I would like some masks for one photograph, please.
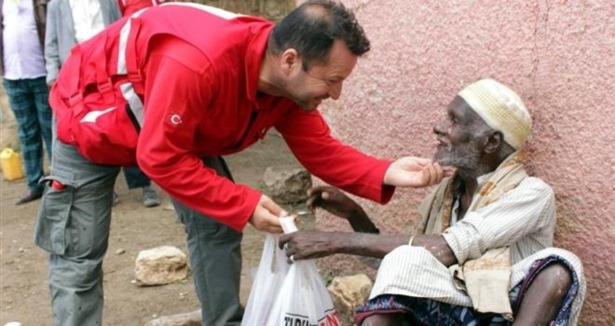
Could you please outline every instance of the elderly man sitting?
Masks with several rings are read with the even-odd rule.
[[[383,258],[369,301],[357,309],[356,322],[363,325],[506,325],[514,321],[514,325],[563,325],[576,323],[585,294],[585,283],[579,258],[564,250],[551,248],[556,218],[554,193],[548,185],[538,178],[528,176],[524,169],[522,148],[531,132],[531,118],[521,99],[509,88],[492,79],[484,79],[470,85],[461,91],[448,106],[446,119],[433,129],[439,143],[434,157],[441,165],[454,166],[458,170],[454,176],[443,180],[437,188],[418,208],[422,218],[415,236],[378,235],[379,231],[359,205],[338,190],[328,187],[313,188],[308,204],[313,207],[321,207],[349,221],[356,233],[302,231],[283,236],[280,240],[291,260],[314,258],[339,253]]]

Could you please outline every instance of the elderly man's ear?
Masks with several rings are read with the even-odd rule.
[[[500,131],[494,131],[486,138],[486,142],[484,150],[487,153],[491,154],[499,152],[504,144],[503,135]]]

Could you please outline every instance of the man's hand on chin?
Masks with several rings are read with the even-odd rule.
[[[431,159],[407,156],[397,160],[390,165],[385,174],[383,184],[400,187],[412,187],[416,188],[430,186],[439,183],[445,177],[452,176],[456,170],[452,167],[442,167],[439,163],[431,161]]]

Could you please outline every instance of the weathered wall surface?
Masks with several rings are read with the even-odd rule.
[[[435,145],[431,127],[444,115],[446,106],[461,87],[483,77],[493,77],[509,85],[521,95],[533,115],[535,132],[529,145],[530,157],[529,170],[550,183],[557,194],[558,218],[555,244],[575,252],[584,262],[588,284],[588,295],[582,315],[581,325],[615,325],[615,285],[613,279],[615,272],[615,151],[613,126],[615,121],[615,2],[604,0],[590,1],[489,1],[347,0],[345,5],[354,8],[372,43],[372,51],[361,60],[348,82],[339,101],[326,103],[322,109],[336,136],[368,153],[391,158],[407,155],[431,156]],[[408,232],[417,217],[414,209],[427,190],[401,190],[387,207],[362,201],[384,232]],[[336,257],[320,264],[336,273],[352,273],[360,266],[355,260]],[[350,229],[345,225],[320,213],[318,225],[322,229]]]
[[[233,12],[245,14],[262,16],[272,20],[278,20],[285,16],[287,13],[295,7],[295,0],[196,0],[195,2],[225,9]]]

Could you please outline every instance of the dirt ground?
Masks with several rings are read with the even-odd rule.
[[[163,198],[163,205],[153,208],[142,207],[140,190],[128,190],[121,174],[115,185],[121,200],[113,209],[109,247],[104,263],[104,288],[105,292],[104,325],[141,325],[159,316],[190,312],[199,308],[198,300],[193,289],[193,283],[191,277],[179,283],[153,287],[139,287],[131,282],[134,278],[135,260],[139,251],[163,245],[173,245],[187,253],[183,228],[177,222],[173,211],[166,210],[167,197]],[[0,326],[15,320],[25,325],[51,325],[51,313],[47,281],[47,255],[33,244],[33,227],[40,200],[19,207],[13,204],[25,189],[24,180],[9,182],[2,180],[0,184]],[[260,188],[263,173],[268,166],[286,168],[298,167],[298,164],[289,152],[280,136],[270,132],[264,141],[240,154],[228,157],[227,160],[237,182]],[[251,271],[258,265],[263,241],[263,235],[249,226],[245,230],[243,245],[243,264],[241,298],[245,305],[250,289]],[[3,127],[6,132],[7,124],[3,123]]]

